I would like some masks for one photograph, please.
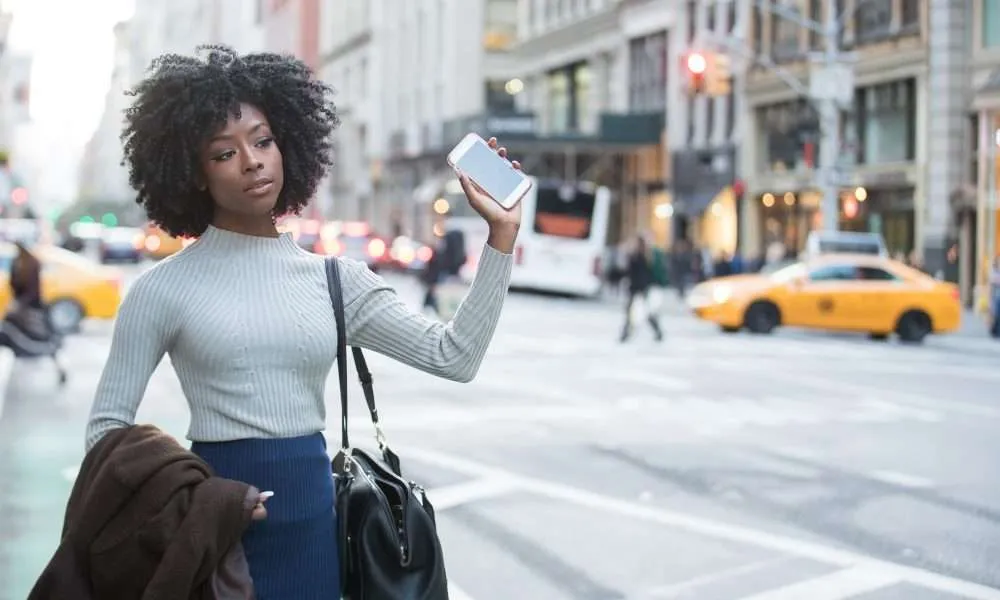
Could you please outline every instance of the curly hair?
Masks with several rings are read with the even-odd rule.
[[[266,115],[283,158],[284,184],[272,213],[275,218],[288,214],[299,214],[308,203],[332,161],[331,134],[339,123],[330,87],[314,77],[307,65],[291,56],[272,53],[238,54],[228,46],[198,46],[196,56],[165,54],[152,61],[147,77],[126,94],[136,98],[126,112],[121,140],[130,183],[138,193],[136,202],[144,207],[149,219],[170,235],[192,237],[201,235],[214,218],[214,204],[208,192],[198,189],[203,177],[198,156],[207,138],[223,127],[230,116],[238,116],[240,103],[252,104]]]

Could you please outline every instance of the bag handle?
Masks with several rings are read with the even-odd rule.
[[[346,319],[338,259],[331,257],[326,259],[326,272],[329,291],[334,310],[338,336],[337,360],[342,416],[342,432],[341,450],[345,456],[349,455],[348,416]],[[398,475],[400,470],[399,459],[391,450],[381,427],[375,400],[373,385],[373,377],[361,348],[352,347],[352,354],[365,399],[375,431],[376,440],[385,460]]]
[[[326,260],[326,273],[329,292],[334,311],[337,331],[337,353],[336,358],[339,381],[340,400],[342,415],[341,450],[347,455],[350,448],[348,430],[348,412],[346,332],[346,323],[342,289],[337,260],[332,257]]]

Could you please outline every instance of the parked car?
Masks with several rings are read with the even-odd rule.
[[[319,239],[316,243],[314,251],[320,254],[349,257],[366,263],[371,270],[376,272],[392,264],[387,242],[375,234],[366,222],[332,222],[323,227]]]
[[[146,236],[141,229],[128,227],[115,227],[104,230],[100,243],[98,255],[101,262],[105,264],[113,262],[129,262],[134,264],[141,261],[143,250],[145,246]]]

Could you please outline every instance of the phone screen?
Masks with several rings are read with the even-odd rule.
[[[515,191],[521,183],[523,176],[515,170],[483,142],[477,141],[460,157],[456,164],[457,169],[471,179],[498,202],[502,202]]]

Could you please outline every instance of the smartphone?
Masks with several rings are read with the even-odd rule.
[[[496,153],[481,137],[474,133],[469,133],[454,147],[447,157],[447,163],[458,172],[465,175],[494,200],[506,209],[512,209],[532,186],[531,179],[513,167],[510,162]]]

